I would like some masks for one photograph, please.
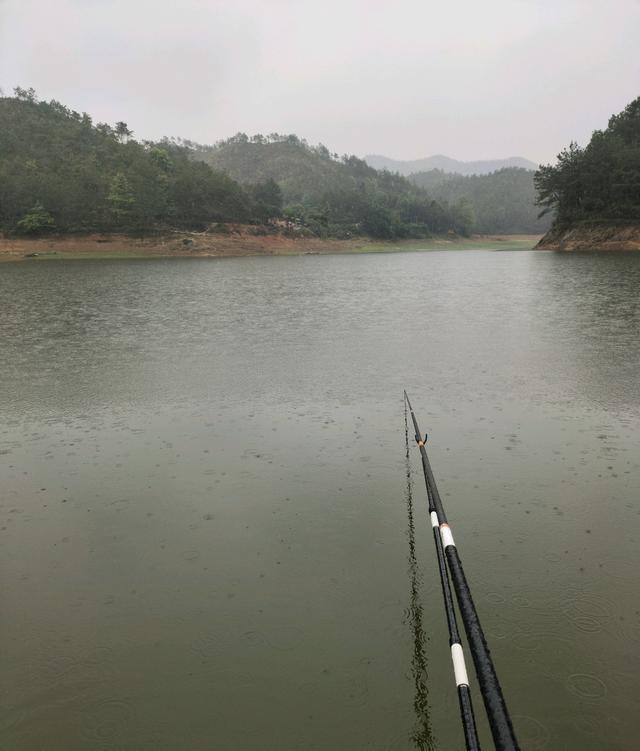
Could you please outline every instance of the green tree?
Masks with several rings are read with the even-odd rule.
[[[633,101],[620,113],[611,117],[606,130],[596,130],[587,146],[583,149],[572,143],[559,154],[555,164],[542,166],[535,176],[535,182],[538,193],[538,204],[543,207],[543,212],[554,208],[556,215],[554,226],[563,227],[580,222],[600,223],[607,222],[640,223],[640,97]]]
[[[361,224],[361,228],[366,234],[377,238],[386,239],[390,239],[394,237],[396,233],[396,229],[392,214],[381,205],[370,204],[366,206]]]
[[[253,186],[252,193],[254,201],[254,206],[253,210],[256,217],[261,222],[266,223],[274,219],[282,216],[283,208],[283,195],[280,187],[274,179],[270,178]]]
[[[427,190],[436,201],[448,204],[455,213],[455,205],[461,200],[466,200],[471,207],[473,223],[470,231],[482,233],[500,233],[504,234],[521,233],[540,234],[547,231],[551,223],[551,217],[540,218],[536,202],[536,192],[534,182],[534,172],[519,167],[509,167],[487,174],[465,176],[436,169],[418,173],[408,176],[411,181]]]
[[[38,201],[25,214],[17,223],[18,230],[23,233],[32,235],[41,234],[52,231],[55,227],[55,222],[53,217],[44,207],[42,203]]]
[[[136,200],[132,189],[130,183],[125,174],[119,172],[114,175],[111,181],[109,191],[106,198],[112,220],[115,225],[120,228],[130,227],[131,219]]]
[[[474,224],[474,215],[473,208],[470,203],[466,198],[460,198],[454,205],[452,209],[453,217],[453,229],[458,233],[464,236],[470,235]]]
[[[37,97],[34,88],[25,89],[18,86],[14,88],[14,94],[17,99],[23,101],[31,103],[37,103]]]
[[[126,143],[128,139],[132,136],[133,132],[129,129],[126,123],[122,121],[116,123],[114,131],[120,143]]]

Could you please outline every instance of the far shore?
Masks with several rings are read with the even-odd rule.
[[[261,235],[244,232],[228,235],[178,232],[160,236],[135,237],[123,235],[74,235],[31,238],[0,238],[0,261],[27,261],[93,258],[138,258],[187,257],[191,258],[329,254],[447,250],[531,250],[541,238],[535,235],[477,235],[467,238],[454,235],[417,240],[381,241],[368,238],[357,238],[345,240],[310,238],[294,238],[278,234]]]

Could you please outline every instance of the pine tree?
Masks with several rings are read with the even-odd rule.
[[[130,226],[130,221],[136,201],[130,184],[126,176],[122,172],[118,172],[113,178],[111,182],[109,192],[106,199],[109,207],[109,211],[114,225],[118,228],[125,228]]]

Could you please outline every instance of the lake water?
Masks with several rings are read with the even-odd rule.
[[[430,457],[523,749],[637,749],[640,652],[640,255],[449,251],[424,253],[224,259],[42,261],[0,265],[0,501],[1,689],[0,746],[13,751],[158,750],[451,749],[463,747],[442,603],[417,449],[411,444],[408,485],[402,392],[406,386],[429,443]],[[409,545],[408,502],[413,502],[415,556]],[[485,748],[491,747],[486,722],[479,722]],[[484,713],[476,692],[476,715]]]

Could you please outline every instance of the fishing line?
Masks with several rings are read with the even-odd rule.
[[[428,673],[427,669],[426,640],[423,624],[423,606],[420,594],[422,577],[416,554],[414,513],[413,506],[413,486],[411,471],[407,408],[405,403],[404,413],[405,423],[405,456],[407,513],[408,521],[407,534],[409,549],[409,563],[410,595],[408,617],[413,636],[412,670],[415,688],[414,699],[414,710],[419,723],[412,735],[412,740],[418,751],[435,751],[436,746],[432,731],[429,710]]]
[[[460,710],[460,714],[464,732],[467,751],[479,751],[480,747],[477,732],[466,666],[455,611],[439,526],[432,503],[432,496],[427,483],[427,491],[429,499],[429,509],[438,564],[442,592],[445,605],[445,610],[449,636],[449,641]],[[411,411],[411,406],[407,398],[405,405],[405,427],[408,445],[408,425],[406,417],[406,411],[407,403]],[[417,435],[417,427],[414,420]]]
[[[429,501],[429,510],[439,557],[439,568],[443,565],[440,557],[443,549],[451,578],[453,582],[461,617],[464,625],[493,739],[497,751],[518,751],[519,748],[497,675],[464,571],[444,509],[427,454],[425,447],[427,435],[423,439],[406,390],[404,396],[411,415],[415,433],[415,439],[420,451],[426,488]],[[445,605],[449,619],[449,606],[445,598]],[[454,655],[454,667],[457,662]],[[468,679],[466,685],[468,692]]]

